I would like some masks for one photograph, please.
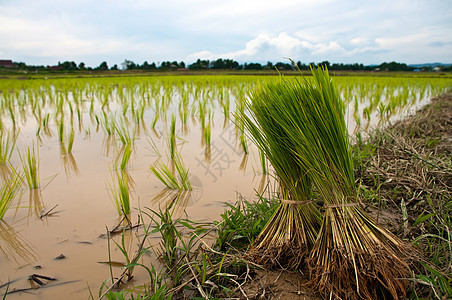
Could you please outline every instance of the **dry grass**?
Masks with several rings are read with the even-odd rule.
[[[414,222],[414,218],[424,211],[431,201],[436,201],[452,199],[452,166],[451,162],[452,146],[452,94],[447,94],[432,100],[431,105],[411,116],[381,131],[374,133],[368,143],[373,148],[370,155],[363,157],[357,170],[357,177],[361,179],[361,183],[364,188],[376,190],[380,203],[381,208],[392,208],[401,211],[401,205],[405,206],[409,221]],[[405,230],[404,236],[413,238],[423,231]],[[358,151],[363,151],[363,145],[361,145]]]
[[[452,94],[446,94],[432,100],[430,104],[412,116],[371,134],[371,138],[364,144],[359,142],[355,153],[368,153],[358,159],[357,177],[360,181],[361,188],[367,195],[369,209],[374,211],[373,215],[381,222],[387,222],[387,227],[400,237],[412,241],[416,247],[423,251],[428,265],[436,271],[421,268],[416,271],[410,291],[413,297],[440,298],[452,296],[447,288],[441,285],[450,285],[452,269],[451,229],[452,191]]]

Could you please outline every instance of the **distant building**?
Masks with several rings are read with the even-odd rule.
[[[63,66],[59,65],[55,66],[50,66],[50,70],[53,71],[58,71],[63,69]]]
[[[15,68],[18,66],[16,65],[11,61],[13,60],[0,60],[0,67],[7,68]]]

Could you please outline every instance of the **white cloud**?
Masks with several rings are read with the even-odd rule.
[[[274,61],[275,59],[280,60],[287,58],[292,58],[296,60],[312,59],[314,56],[323,57],[329,55],[337,55],[345,53],[345,49],[336,41],[314,43],[297,38],[282,31],[278,36],[272,36],[265,34],[260,34],[255,38],[247,42],[244,49],[226,53],[221,53],[215,54],[208,51],[202,51],[191,54],[187,59],[194,60],[198,58],[206,59],[229,58],[235,59],[241,61],[260,61],[262,62],[267,60]]]
[[[149,54],[157,57],[162,53],[169,55],[175,55],[170,49],[175,49],[169,44],[161,41],[157,42],[150,40],[144,40],[133,37],[118,37],[102,35],[93,28],[85,25],[75,28],[70,23],[63,26],[55,26],[55,20],[49,19],[42,20],[28,19],[24,19],[17,17],[2,17],[0,20],[0,36],[5,43],[0,44],[0,52],[4,57],[6,52],[9,58],[19,60],[23,57],[28,57],[31,55],[41,61],[46,61],[46,64],[54,64],[58,61],[68,60],[83,61],[92,66],[97,66],[100,62],[105,60],[111,63],[121,63],[118,61],[113,61],[112,57],[123,59],[140,57],[141,61],[148,60]]]
[[[352,45],[356,45],[359,46],[368,44],[368,39],[364,37],[357,37],[352,39],[351,38],[350,42]]]

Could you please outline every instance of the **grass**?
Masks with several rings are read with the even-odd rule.
[[[241,249],[248,249],[250,245],[254,242],[274,213],[279,203],[277,199],[260,196],[257,201],[248,201],[240,195],[238,201],[233,205],[228,203],[227,208],[221,215],[221,221],[217,222],[218,231],[218,235],[216,238],[215,247],[221,251],[225,251],[230,248]]]
[[[141,299],[145,297],[147,299],[171,299],[171,295],[165,282],[164,274],[161,271],[157,272],[153,265],[144,265],[141,258],[151,252],[151,246],[146,247],[145,244],[151,236],[153,232],[152,227],[152,223],[143,226],[144,234],[133,257],[129,255],[125,242],[125,238],[126,232],[123,231],[121,237],[121,244],[114,242],[116,246],[124,257],[125,263],[124,269],[121,275],[116,280],[113,275],[113,271],[111,267],[111,257],[110,236],[107,229],[108,243],[108,250],[109,258],[108,263],[110,267],[110,278],[104,281],[99,290],[99,299],[103,299],[104,295],[107,299],[129,299],[130,296],[133,299]],[[150,281],[143,286],[136,286],[131,289],[119,290],[121,283],[127,282],[133,279],[133,272],[136,267],[140,267],[147,271]],[[139,210],[139,217],[140,223],[145,224],[144,216],[146,215],[152,218],[150,214],[144,211]],[[105,292],[103,290],[110,279],[112,283],[110,287]]]
[[[395,221],[388,221],[387,225],[396,234],[413,242],[416,247],[423,251],[428,263],[415,270],[415,275],[411,280],[409,298],[443,299],[452,297],[452,292],[449,288],[452,281],[451,259],[452,255],[451,236],[452,221],[450,217],[452,210],[450,183],[451,179],[451,150],[447,140],[450,130],[450,114],[452,110],[452,96],[449,94],[435,99],[426,107],[412,116],[385,129],[373,131],[367,140],[357,142],[354,150],[357,167],[356,172],[360,184],[375,197],[362,199],[377,207],[377,217],[380,212],[391,211]],[[378,203],[385,203],[381,207]]]

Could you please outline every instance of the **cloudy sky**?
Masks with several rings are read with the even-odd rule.
[[[297,0],[83,0],[0,0],[0,59],[10,59],[33,65],[52,65],[64,60],[83,62],[88,66],[96,67],[103,61],[107,61],[108,65],[121,64],[126,58],[140,64],[144,62],[181,61],[191,63],[198,58],[205,59],[229,58],[242,62],[271,62],[285,61],[286,56],[305,63],[324,61],[350,63],[379,64],[386,61],[396,61],[410,64],[434,62],[452,63],[452,0],[446,0]]]

